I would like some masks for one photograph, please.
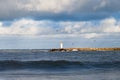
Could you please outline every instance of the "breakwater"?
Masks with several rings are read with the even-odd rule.
[[[61,49],[53,49],[49,50],[52,52],[57,51],[120,51],[120,48],[63,48]]]
[[[25,53],[32,53],[30,52],[34,53],[45,52],[60,52],[58,51],[63,52],[61,51],[65,52],[63,51],[67,52],[72,51],[120,51],[120,48],[56,48],[54,49],[0,49],[0,53],[1,52],[5,53],[4,52],[12,53],[16,52],[19,53],[20,52],[21,54],[21,51]]]

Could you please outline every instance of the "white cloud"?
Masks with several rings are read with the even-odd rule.
[[[29,0],[28,3],[23,4],[22,2],[21,4],[18,4],[18,7],[21,8],[21,5],[24,9],[30,10],[30,11],[47,11],[47,12],[54,12],[54,13],[58,13],[64,11],[64,7],[66,7],[69,6],[73,2],[73,0],[51,0],[51,1],[48,1],[48,0],[36,0],[37,1]],[[72,2],[71,1],[72,1]],[[71,3],[70,2],[71,2]]]
[[[40,35],[45,34],[43,35],[48,34],[48,32],[51,33],[53,32],[52,28],[47,26],[46,27],[44,21],[37,21],[25,19],[21,19],[23,20],[15,21],[9,26],[1,26],[0,29],[0,34],[3,35]]]
[[[62,22],[46,21],[37,21],[29,19],[23,19],[15,21],[13,21],[11,25],[7,26],[2,25],[3,23],[4,22],[0,22],[1,26],[0,24],[0,35],[18,35],[25,36],[29,35],[34,36],[39,36],[56,37],[75,37],[79,36],[77,37],[90,38],[97,38],[105,36],[113,35],[114,36],[117,32],[119,35],[120,31],[120,21],[117,20],[113,18],[109,18],[101,21],[96,22],[92,21],[85,21],[69,22],[71,21],[67,22]],[[97,22],[97,26],[96,24]],[[118,34],[117,36],[119,36]]]
[[[16,1],[18,2],[13,4],[16,4],[18,9],[24,9],[30,11],[41,11],[57,13],[66,12],[71,13],[72,11],[72,13],[77,10],[82,8],[82,6],[83,6],[91,0],[50,0],[52,1],[44,0],[34,0],[36,1],[32,0],[27,0],[25,1]]]
[[[81,29],[81,31],[82,33],[92,33],[93,32],[93,33],[104,33],[105,32],[105,33],[115,33],[115,32],[120,32],[120,23],[119,23],[120,21],[117,21],[116,19],[113,18],[110,18],[97,22],[97,25],[94,24],[94,23],[91,22],[86,22],[86,24],[84,26],[87,26],[87,27],[85,27],[85,28]],[[87,24],[87,25],[86,25]]]

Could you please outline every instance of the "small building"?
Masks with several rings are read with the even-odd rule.
[[[72,51],[78,51],[78,49],[72,49]]]

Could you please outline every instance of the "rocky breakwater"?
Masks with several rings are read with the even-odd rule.
[[[65,52],[70,51],[120,51],[120,48],[63,48],[61,49],[50,49],[50,52],[58,52],[59,51],[64,52],[67,51]]]

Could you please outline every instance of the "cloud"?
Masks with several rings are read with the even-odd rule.
[[[106,19],[94,22],[95,21],[87,21],[79,22],[67,23],[66,22],[64,26],[66,26],[65,29],[66,32],[69,33],[109,33],[120,32],[120,22],[118,21],[114,18],[110,18]]]
[[[81,20],[81,21],[101,19],[107,18],[113,16],[115,14],[119,15],[120,9],[120,7],[117,7],[120,5],[120,1],[118,0],[85,0],[50,0],[52,1],[46,0],[12,0],[14,1],[6,0],[0,0],[0,20],[11,20],[18,19],[26,17],[29,18],[33,18],[37,20],[42,20],[65,21],[77,21]]]
[[[44,21],[37,21],[25,19],[22,19],[17,21],[12,22],[12,24],[8,26],[2,26],[1,24],[0,29],[0,34],[3,35],[40,35],[44,34],[44,35],[48,34],[48,30],[49,32],[49,34],[53,32],[52,30],[53,29],[47,26],[46,25],[47,21],[45,24]]]
[[[38,21],[30,19],[25,19],[17,20],[12,22],[11,25],[6,26],[2,25],[4,24],[4,22],[0,22],[0,35],[13,35],[30,36],[38,36],[45,37],[43,36],[50,37],[75,37],[92,38],[97,38],[110,36],[113,37],[120,37],[119,35],[120,31],[120,21],[115,19],[116,18],[109,18],[107,19],[106,19],[94,22],[95,21],[78,21],[74,22],[70,21],[65,22],[63,21],[59,22],[51,21],[47,21],[41,20],[43,21]]]

